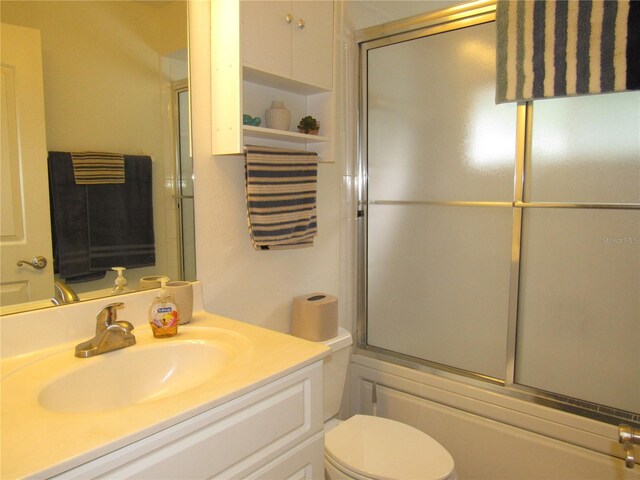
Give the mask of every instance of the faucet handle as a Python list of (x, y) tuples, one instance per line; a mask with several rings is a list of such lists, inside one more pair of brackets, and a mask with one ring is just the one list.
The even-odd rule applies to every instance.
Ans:
[(127, 321), (119, 321), (115, 323), (117, 325), (121, 328), (127, 332), (130, 332), (135, 329), (134, 328), (133, 324)]
[(103, 330), (110, 325), (116, 322), (117, 318), (117, 308), (124, 306), (124, 302), (116, 302), (107, 305), (101, 309), (96, 318), (97, 320), (96, 331), (98, 332)]

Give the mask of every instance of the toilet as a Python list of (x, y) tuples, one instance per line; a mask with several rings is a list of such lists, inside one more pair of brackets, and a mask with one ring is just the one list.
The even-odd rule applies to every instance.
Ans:
[(323, 370), (324, 380), (324, 408), (325, 448), (324, 457), (325, 475), (328, 480), (350, 479), (365, 480), (392, 480), (399, 479), (434, 480), (457, 480), (453, 459), (446, 449), (431, 437), (419, 430), (403, 423), (384, 418), (366, 415), (356, 415), (342, 422), (334, 417), (339, 413), (350, 357), (350, 347), (352, 340), (351, 333), (340, 327), (337, 336), (321, 343), (332, 349), (331, 355), (324, 360)]

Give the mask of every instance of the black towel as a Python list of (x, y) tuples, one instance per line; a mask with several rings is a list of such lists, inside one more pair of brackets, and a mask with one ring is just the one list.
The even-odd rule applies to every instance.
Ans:
[(125, 184), (79, 185), (75, 183), (71, 155), (67, 152), (49, 152), (50, 195), (55, 268), (62, 278), (69, 282), (100, 278), (104, 276), (104, 272), (114, 266), (131, 268), (155, 265), (155, 248), (153, 224), (152, 185), (152, 164), (150, 156), (125, 155)]
[(89, 279), (94, 279), (104, 277), (104, 272), (91, 272), (89, 261), (89, 244), (87, 202), (87, 186), (76, 184), (70, 154), (63, 152), (49, 152), (48, 160), (50, 205), (54, 264), (54, 269), (66, 282), (82, 281)]

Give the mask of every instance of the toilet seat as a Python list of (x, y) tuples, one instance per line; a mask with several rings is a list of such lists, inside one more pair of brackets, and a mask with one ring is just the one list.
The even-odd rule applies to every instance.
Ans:
[(383, 418), (364, 415), (355, 415), (327, 433), (325, 437), (325, 452), (326, 460), (353, 478), (365, 478), (379, 480), (407, 479), (440, 480), (455, 478), (453, 459), (444, 447), (424, 433), (406, 424)]

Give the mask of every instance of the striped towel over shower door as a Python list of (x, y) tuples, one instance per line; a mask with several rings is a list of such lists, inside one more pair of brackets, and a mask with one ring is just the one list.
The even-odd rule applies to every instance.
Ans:
[(497, 40), (497, 58), (496, 99), (497, 103), (579, 95), (640, 90), (640, 1), (618, 0), (550, 0), (518, 1), (500, 0), (497, 5), (496, 18)]
[(249, 146), (246, 150), (246, 191), (249, 231), (254, 248), (260, 250), (300, 248), (313, 246), (313, 241), (317, 233), (316, 197), (317, 193), (317, 154), (313, 152)]

